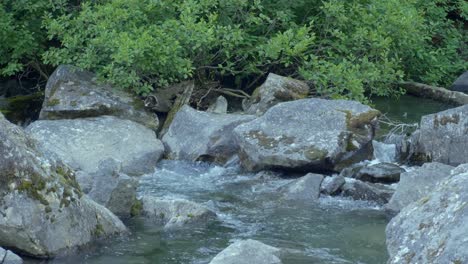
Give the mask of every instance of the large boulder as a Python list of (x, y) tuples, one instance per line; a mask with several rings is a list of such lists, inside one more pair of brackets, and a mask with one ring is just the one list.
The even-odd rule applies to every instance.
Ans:
[(10, 250), (6, 250), (0, 247), (0, 264), (23, 264), (23, 260), (17, 255), (11, 251)]
[(458, 77), (452, 85), (451, 88), (451, 90), (466, 93), (468, 94), (468, 71), (465, 71), (463, 74)]
[(225, 162), (238, 152), (239, 147), (232, 133), (233, 129), (240, 124), (253, 120), (255, 117), (250, 115), (228, 114), (218, 114), (198, 111), (186, 105), (177, 113), (167, 132), (162, 139), (167, 149), (168, 157), (172, 159), (180, 159), (193, 161), (198, 160), (207, 160), (221, 163)]
[(465, 163), (468, 163), (468, 105), (463, 105), (465, 106), (458, 107), (434, 114), (423, 116), (421, 120), (417, 151), (420, 160), (439, 162), (454, 166)]
[(232, 244), (228, 247), (222, 251), (216, 256), (212, 260), (209, 264), (253, 264), (251, 263), (260, 264), (281, 264), (282, 262), (279, 258), (281, 254), (281, 250), (277, 248), (270, 246), (258, 241), (250, 239), (242, 240)]
[(164, 152), (164, 147), (161, 141), (157, 139), (156, 135), (154, 131), (142, 125), (129, 120), (124, 120), (111, 116), (104, 116), (94, 118), (61, 120), (47, 120), (37, 121), (31, 124), (27, 129), (31, 136), (40, 142), (42, 147), (46, 150), (55, 154), (73, 168), (79, 170), (89, 173), (93, 173), (99, 170), (98, 165), (104, 160), (111, 158), (120, 163), (122, 168), (123, 173), (133, 176), (152, 172), (156, 164), (160, 159)]
[(76, 181), (72, 170), (60, 161), (44, 153), (37, 147), (37, 143), (21, 129), (10, 123), (0, 114), (0, 168), (0, 246), (11, 248), (28, 255), (40, 257), (52, 257), (71, 248), (84, 245), (94, 240), (126, 232), (126, 228), (119, 219), (107, 209), (93, 201), (83, 194)]
[(305, 82), (286, 77), (285, 77), (270, 73), (264, 83), (253, 92), (252, 97), (245, 107), (248, 114), (253, 114), (260, 115), (264, 113), (273, 106), (281, 102), (291, 101), (305, 98), (308, 96), (310, 88)]
[(49, 78), (45, 91), (45, 98), (40, 115), (40, 119), (54, 120), (57, 119), (68, 119), (94, 117), (105, 115), (110, 115), (134, 121), (142, 124), (154, 130), (158, 128), (159, 122), (156, 115), (146, 111), (143, 102), (127, 93), (107, 85), (98, 83), (94, 74), (69, 65), (60, 65)]
[(234, 129), (234, 133), (240, 146), (240, 157), (243, 165), (246, 169), (256, 171), (267, 169), (276, 169), (310, 171), (331, 170), (340, 170), (348, 165), (357, 161), (369, 158), (372, 154), (371, 142), (374, 136), (377, 119), (380, 113), (376, 110), (355, 101), (314, 99), (304, 99), (291, 102), (281, 103), (271, 108), (262, 116), (252, 121), (240, 125)]
[(468, 240), (466, 236), (468, 232), (468, 173), (467, 172), (447, 177), (443, 180), (424, 197), (408, 205), (395, 217), (391, 221), (387, 226), (386, 230), (387, 240), (387, 247), (390, 258), (388, 262), (392, 264), (407, 263), (427, 263), (431, 264), (442, 263), (468, 263)]
[(449, 176), (453, 167), (451, 166), (439, 163), (426, 163), (421, 167), (401, 174), (399, 183), (394, 194), (385, 209), (391, 215), (398, 213), (403, 208), (411, 203), (429, 195), (440, 181)]
[(283, 199), (287, 201), (300, 202), (317, 202), (320, 194), (320, 187), (324, 177), (323, 175), (310, 173), (306, 175), (289, 183), (284, 186), (280, 187), (278, 191), (282, 194)]
[(183, 227), (204, 227), (217, 219), (217, 214), (202, 205), (183, 199), (160, 199), (149, 196), (144, 196), (141, 198), (142, 208), (141, 214), (152, 221), (161, 225), (166, 229), (180, 228)]

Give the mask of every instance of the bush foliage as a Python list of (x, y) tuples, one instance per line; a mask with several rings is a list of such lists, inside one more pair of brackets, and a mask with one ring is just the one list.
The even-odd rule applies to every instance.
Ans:
[(347, 98), (365, 101), (368, 95), (393, 95), (401, 93), (394, 84), (404, 79), (446, 86), (467, 67), (467, 35), (464, 29), (468, 14), (467, 3), (462, 0), (293, 0), (107, 0), (82, 1), (48, 0), (4, 0), (0, 5), (0, 74), (10, 75), (23, 70), (26, 65), (44, 65), (73, 64), (93, 71), (116, 86), (144, 94), (156, 88), (189, 78), (210, 80), (233, 76), (241, 89), (246, 88), (245, 81), (273, 72), (307, 80), (314, 85), (317, 92), (339, 98)]

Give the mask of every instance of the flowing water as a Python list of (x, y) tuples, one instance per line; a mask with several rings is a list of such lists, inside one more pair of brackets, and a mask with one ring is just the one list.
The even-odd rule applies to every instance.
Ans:
[(385, 263), (387, 258), (384, 231), (387, 221), (384, 215), (375, 204), (359, 202), (337, 197), (322, 197), (318, 204), (286, 204), (281, 201), (276, 189), (292, 180), (270, 177), (261, 177), (250, 174), (241, 174), (237, 168), (224, 168), (203, 163), (191, 163), (179, 161), (162, 161), (153, 175), (144, 176), (141, 180), (140, 195), (151, 195), (156, 197), (183, 198), (201, 203), (218, 213), (219, 221), (203, 229), (185, 229), (177, 231), (165, 231), (142, 219), (134, 219), (126, 222), (133, 233), (130, 237), (102, 244), (84, 254), (64, 259), (57, 259), (51, 263), (160, 263), (168, 264), (177, 263), (207, 263), (218, 253), (235, 240), (249, 238), (258, 240), (270, 245), (282, 248), (287, 252), (283, 258), (284, 263), (370, 263), (374, 264)]
[[(88, 263), (92, 264), (155, 263), (167, 264), (186, 263), (200, 264), (209, 262), (214, 256), (236, 240), (250, 238), (284, 249), (286, 253), (282, 258), (285, 264), (338, 263), (386, 263), (385, 228), (387, 220), (381, 208), (371, 203), (351, 200), (341, 197), (321, 197), (317, 204), (284, 204), (276, 189), (292, 180), (272, 177), (261, 177), (251, 174), (242, 173), (238, 168), (224, 168), (204, 163), (193, 163), (178, 161), (162, 161), (153, 174), (142, 177), (139, 195), (150, 195), (160, 198), (183, 198), (203, 204), (216, 212), (220, 219), (206, 228), (165, 231), (148, 221), (138, 218), (125, 221), (132, 233), (129, 237), (115, 239), (90, 246), (80, 254), (47, 262), (50, 263)], [(375, 107), (392, 119), (407, 123), (418, 122), (423, 115), (445, 110), (451, 106), (429, 100), (407, 96), (403, 96), (398, 100), (373, 98)]]

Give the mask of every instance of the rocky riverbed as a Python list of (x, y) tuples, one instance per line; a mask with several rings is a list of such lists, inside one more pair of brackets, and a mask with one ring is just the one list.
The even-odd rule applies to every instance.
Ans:
[(162, 131), (158, 116), (129, 95), (114, 91), (112, 87), (98, 84), (91, 73), (82, 72), (71, 66), (60, 66), (50, 78), (40, 119), (24, 129), (9, 122), (0, 113), (0, 257), (0, 264), (22, 263), (18, 255), (29, 263), (257, 263), (418, 263), (465, 263), (468, 259), (466, 250), (467, 186), (468, 106), (427, 110), (418, 125), (391, 137), (379, 137), (379, 125), (383, 112), (358, 102), (307, 97), (308, 89), (306, 83), (272, 74), (237, 113), (227, 113), (227, 100), (218, 98), (206, 112), (175, 102)]

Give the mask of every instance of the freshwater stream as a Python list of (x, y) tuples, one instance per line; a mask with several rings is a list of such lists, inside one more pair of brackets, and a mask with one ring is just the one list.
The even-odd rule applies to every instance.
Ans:
[[(129, 219), (125, 221), (132, 233), (129, 237), (99, 243), (90, 247), (81, 254), (49, 261), (46, 263), (88, 263), (92, 264), (155, 263), (167, 264), (186, 263), (200, 264), (209, 262), (214, 256), (236, 240), (249, 238), (258, 240), (267, 244), (285, 249), (285, 254), (282, 258), (284, 264), (343, 263), (366, 263), (373, 264), (386, 263), (388, 257), (385, 244), (385, 227), (388, 220), (378, 205), (369, 202), (355, 201), (341, 197), (321, 197), (317, 204), (286, 204), (281, 201), (277, 188), (293, 180), (289, 179), (244, 173), (237, 167), (225, 168), (205, 163), (194, 163), (179, 161), (162, 161), (152, 174), (141, 177), (139, 195), (150, 195), (160, 198), (183, 198), (203, 204), (216, 212), (220, 219), (207, 228), (165, 231), (142, 218)], [(433, 101), (405, 96), (400, 101), (374, 100), (375, 107), (393, 118), (403, 122), (417, 122), (422, 115), (440, 111), (450, 107)]]

